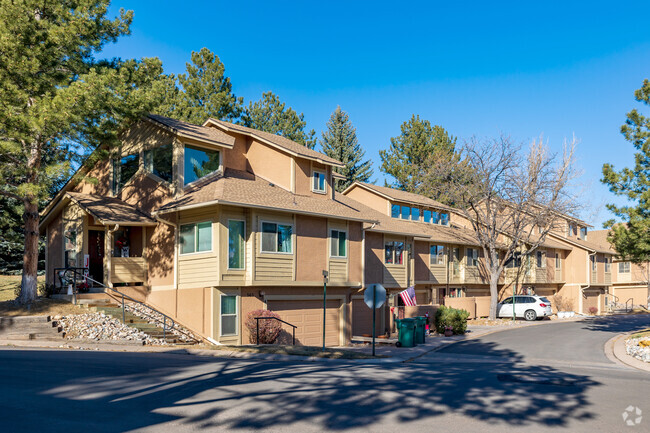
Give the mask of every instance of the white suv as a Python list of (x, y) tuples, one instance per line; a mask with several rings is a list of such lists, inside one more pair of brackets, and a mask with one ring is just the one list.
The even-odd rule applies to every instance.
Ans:
[[(547, 298), (534, 295), (516, 295), (514, 298), (514, 308), (516, 317), (523, 318), (528, 321), (533, 321), (537, 319), (541, 319), (552, 314), (551, 303)], [(498, 317), (511, 318), (513, 317), (513, 297), (508, 297), (499, 303), (497, 307)]]

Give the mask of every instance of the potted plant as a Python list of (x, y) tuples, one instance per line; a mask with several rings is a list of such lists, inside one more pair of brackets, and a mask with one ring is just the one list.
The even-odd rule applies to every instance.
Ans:
[(449, 337), (453, 336), (453, 327), (451, 326), (445, 326), (444, 335), (445, 337)]

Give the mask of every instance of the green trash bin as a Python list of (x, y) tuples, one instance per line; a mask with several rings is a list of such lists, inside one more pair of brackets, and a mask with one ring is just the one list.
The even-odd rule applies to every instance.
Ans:
[(396, 323), (398, 331), (398, 342), (395, 344), (399, 347), (412, 347), (416, 346), (416, 339), (415, 334), (416, 320), (412, 318), (407, 318), (405, 319), (397, 319)]
[(415, 317), (416, 322), (415, 323), (416, 326), (415, 331), (415, 338), (416, 344), (424, 344), (425, 342), (425, 333), (426, 317), (422, 316), (417, 316), (419, 317)]

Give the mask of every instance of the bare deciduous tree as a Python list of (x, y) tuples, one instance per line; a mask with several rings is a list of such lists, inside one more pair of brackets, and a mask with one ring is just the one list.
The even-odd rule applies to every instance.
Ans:
[[(498, 283), (507, 263), (517, 253), (524, 257), (530, 256), (544, 242), (549, 232), (558, 228), (559, 215), (576, 215), (579, 209), (577, 197), (572, 187), (572, 182), (577, 176), (574, 160), (575, 138), (564, 146), (563, 155), (552, 154), (541, 138), (534, 141), (526, 152), (508, 137), (502, 136), (496, 139), (482, 140), (472, 139), (464, 144), (462, 150), (462, 163), (433, 158), (424, 177), (420, 193), (432, 197), (438, 196), (443, 193), (448, 196), (459, 214), (466, 219), (473, 230), (485, 256), (484, 270), (490, 285), (490, 319), (497, 317)], [(445, 178), (447, 182), (439, 183), (440, 178)]]

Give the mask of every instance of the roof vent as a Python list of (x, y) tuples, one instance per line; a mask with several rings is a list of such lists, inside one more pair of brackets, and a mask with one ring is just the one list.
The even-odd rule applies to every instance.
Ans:
[(273, 183), (269, 182), (269, 186), (273, 187), (276, 185)]

